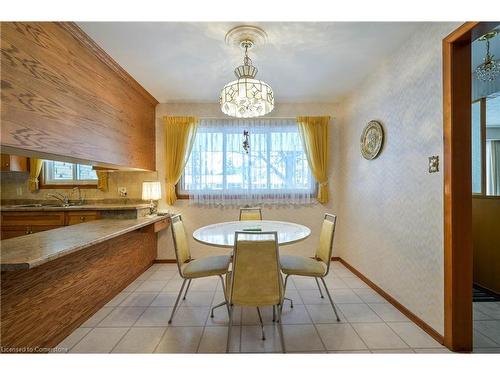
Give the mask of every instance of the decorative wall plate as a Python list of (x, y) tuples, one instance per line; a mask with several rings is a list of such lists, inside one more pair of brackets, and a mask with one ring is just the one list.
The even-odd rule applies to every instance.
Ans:
[(360, 143), (362, 156), (366, 159), (371, 160), (377, 157), (381, 150), (383, 144), (384, 136), (383, 129), (380, 123), (377, 121), (372, 120), (368, 124), (364, 129), (362, 133)]

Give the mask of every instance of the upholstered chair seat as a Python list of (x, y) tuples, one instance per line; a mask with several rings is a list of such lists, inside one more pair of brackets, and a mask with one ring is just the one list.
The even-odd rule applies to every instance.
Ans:
[(320, 260), (314, 258), (310, 258), (301, 256), (283, 255), (280, 256), (281, 269), (284, 274), (304, 276), (321, 277), (325, 275), (327, 268), (325, 264)]
[(212, 276), (217, 276), (226, 273), (231, 259), (229, 255), (222, 255), (218, 256), (211, 256), (203, 258), (192, 260), (182, 265), (181, 268), (182, 275), (186, 278), (196, 278)]

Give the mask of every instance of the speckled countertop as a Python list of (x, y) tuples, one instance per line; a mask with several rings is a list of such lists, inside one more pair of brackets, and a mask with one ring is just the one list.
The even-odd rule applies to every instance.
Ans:
[(92, 210), (126, 210), (141, 209), (148, 208), (150, 204), (115, 204), (117, 203), (109, 204), (104, 203), (102, 204), (90, 204), (78, 205), (66, 207), (55, 205), (42, 205), (38, 206), (18, 205), (10, 205), (0, 206), (0, 211), (8, 212), (9, 211), (32, 211), (36, 212), (41, 211), (69, 211)]
[(60, 257), (119, 236), (162, 220), (168, 216), (154, 216), (134, 219), (103, 219), (64, 227), (0, 241), (0, 255), (1, 271), (30, 269), (38, 266)]

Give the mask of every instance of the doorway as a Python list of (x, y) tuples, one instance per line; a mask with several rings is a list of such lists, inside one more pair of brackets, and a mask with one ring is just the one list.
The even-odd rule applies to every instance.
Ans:
[(444, 176), (444, 343), (449, 349), (459, 352), (470, 352), (473, 348), (473, 311), (472, 306), (473, 260), (472, 199), (472, 106), (472, 64), (471, 59), (472, 43), (499, 25), (499, 22), (468, 22), (454, 31), (443, 40), (443, 94)]

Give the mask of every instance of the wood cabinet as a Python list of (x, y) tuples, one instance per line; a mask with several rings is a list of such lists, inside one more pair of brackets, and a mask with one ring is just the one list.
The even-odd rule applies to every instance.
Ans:
[(32, 212), (8, 211), (1, 214), (2, 219), (1, 226), (1, 238), (2, 240), (53, 229), (68, 225), (72, 225), (90, 221), (100, 219), (100, 211), (54, 211)]
[(158, 102), (85, 33), (76, 24), (69, 22), (1, 22), (1, 58), (2, 85), (1, 108), (1, 145), (11, 149), (28, 151), (46, 159), (59, 160), (61, 156), (74, 162), (91, 160), (95, 164), (100, 164), (145, 170), (155, 170), (155, 108)]
[(28, 158), (20, 156), (4, 154), (1, 154), (1, 171), (24, 172), (28, 172)]

